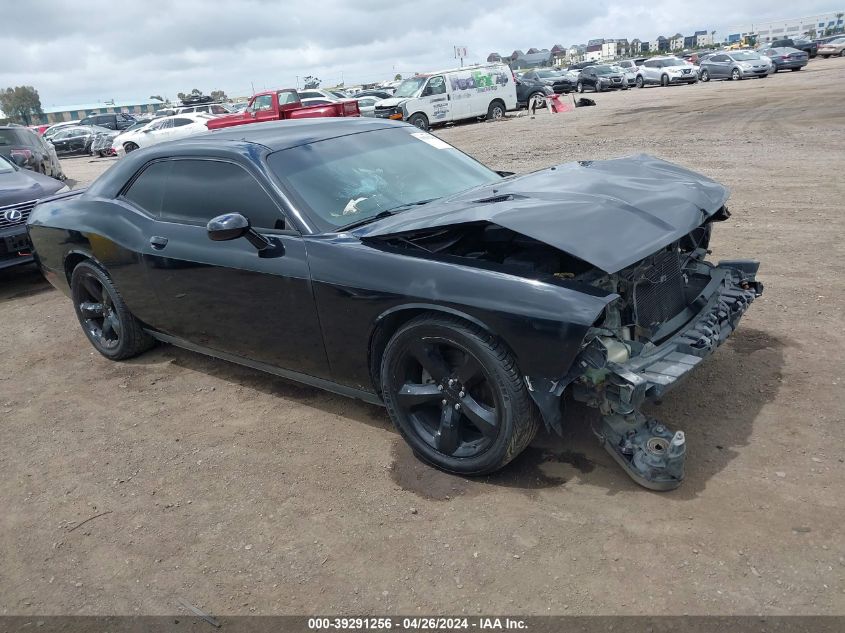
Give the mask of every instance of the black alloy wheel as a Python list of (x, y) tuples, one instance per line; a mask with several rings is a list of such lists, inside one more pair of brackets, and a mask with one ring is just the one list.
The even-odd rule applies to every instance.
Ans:
[(102, 355), (112, 360), (120, 360), (132, 357), (150, 348), (154, 342), (151, 336), (144, 332), (140, 324), (130, 312), (110, 279), (104, 271), (93, 263), (85, 261), (75, 267), (71, 276), (71, 293), (76, 313), (83, 330), (91, 343)]
[(522, 451), (536, 434), (537, 414), (523, 381), (509, 352), (493, 338), (474, 326), (449, 317), (420, 317), (400, 329), (385, 348), (381, 376), (383, 397), (392, 420), (418, 457), (446, 471), (469, 475), (485, 474), (501, 468)]

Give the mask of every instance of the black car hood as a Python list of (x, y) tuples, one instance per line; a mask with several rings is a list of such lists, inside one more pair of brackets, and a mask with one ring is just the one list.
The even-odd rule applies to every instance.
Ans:
[(702, 175), (646, 154), (618, 159), (569, 163), (521, 176), (517, 176), (401, 212), (355, 230), (354, 234), (360, 238), (377, 237), (435, 227), (486, 221), (543, 242), (611, 274), (638, 261), (685, 235), (722, 207), (730, 196), (727, 188)]
[(11, 205), (46, 197), (53, 194), (65, 185), (62, 182), (41, 174), (27, 170), (21, 169), (8, 173), (0, 173), (0, 207)]

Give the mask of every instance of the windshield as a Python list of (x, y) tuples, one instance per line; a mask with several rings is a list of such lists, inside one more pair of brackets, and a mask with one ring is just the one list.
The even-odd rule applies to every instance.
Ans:
[(845, 37), (842, 37), (829, 41), (828, 44), (832, 44), (836, 45), (845, 44)]
[(308, 144), (272, 153), (268, 160), (271, 170), (299, 203), (311, 211), (310, 216), (321, 231), (329, 231), (373, 217), (386, 211), (401, 212), (400, 207), (429, 201), (500, 180), (499, 175), (433, 135), (404, 126), (399, 128), (359, 133)]
[(393, 97), (413, 97), (423, 85), (427, 78), (425, 77), (415, 77), (403, 81), (396, 90), (393, 95)]
[(685, 66), (689, 65), (681, 59), (673, 58), (669, 59), (660, 60), (660, 66), (662, 67)]
[(757, 60), (761, 57), (757, 54), (752, 52), (745, 52), (741, 52), (733, 53), (732, 56), (735, 61), (742, 61)]
[(537, 71), (537, 75), (542, 78), (548, 78), (557, 77), (558, 75), (559, 74), (555, 71), (549, 70), (540, 70), (542, 71)]
[(2, 156), (0, 156), (0, 174), (14, 172), (15, 170), (14, 166)]
[(613, 74), (618, 71), (614, 71), (611, 66), (595, 66), (594, 69), (597, 75), (609, 75)]

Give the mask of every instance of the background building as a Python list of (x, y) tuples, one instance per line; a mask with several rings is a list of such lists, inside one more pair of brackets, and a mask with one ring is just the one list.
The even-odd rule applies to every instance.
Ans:
[(112, 101), (95, 103), (42, 107), (43, 114), (39, 123), (55, 123), (82, 119), (91, 114), (112, 113), (126, 113), (133, 114), (152, 113), (164, 105), (162, 101), (155, 99), (139, 99), (126, 101)]

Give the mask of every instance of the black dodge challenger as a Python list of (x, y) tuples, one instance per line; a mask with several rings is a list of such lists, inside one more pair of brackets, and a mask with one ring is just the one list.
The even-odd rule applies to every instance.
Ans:
[(661, 491), (681, 484), (686, 450), (684, 434), (640, 413), (645, 398), (658, 398), (720, 346), (763, 287), (754, 279), (759, 265), (750, 260), (706, 261), (713, 224), (728, 218), (726, 188), (703, 176), (649, 156), (564, 164), (521, 176), (491, 170), (436, 137), (405, 124), (362, 119), (314, 120), (250, 125), (154, 146), (128, 155), (83, 192), (65, 193), (38, 204), (27, 225), (46, 279), (71, 297), (84, 332), (98, 352), (115, 361), (138, 355), (160, 340), (373, 403), (383, 403), (396, 427), (420, 458), (444, 470), (471, 476), (503, 467), (530, 443), (540, 425), (561, 432), (563, 392), (600, 409), (599, 441), (637, 483)]

